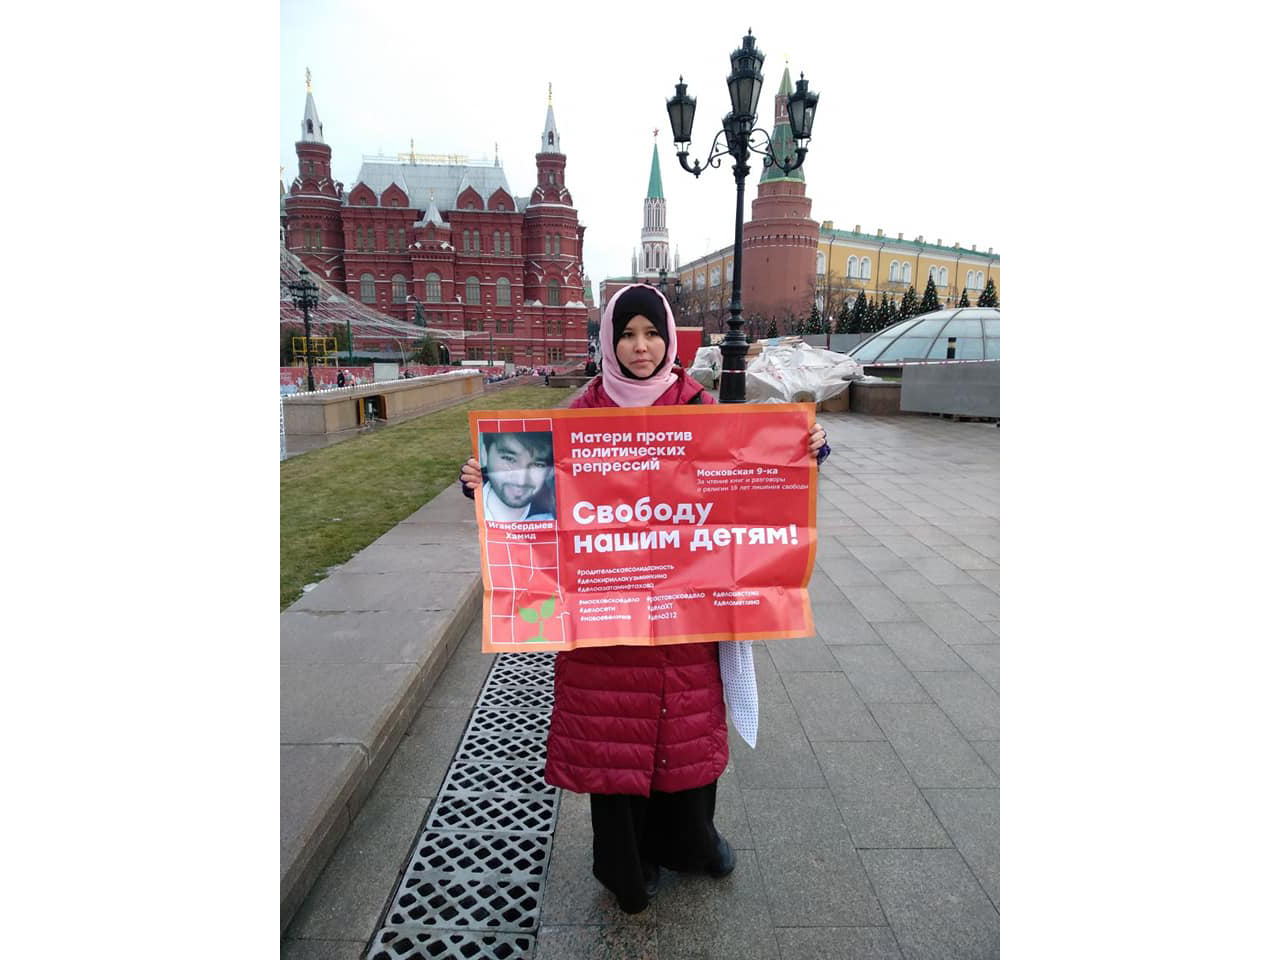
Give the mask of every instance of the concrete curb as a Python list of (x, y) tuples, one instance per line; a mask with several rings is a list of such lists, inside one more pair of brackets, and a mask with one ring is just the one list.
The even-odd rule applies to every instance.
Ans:
[[(281, 614), (281, 930), (286, 929), (368, 796), (469, 624), (480, 612), (483, 592), (473, 503), (452, 485), (338, 568)], [(582, 391), (577, 391), (558, 405), (564, 407)]]
[(482, 591), (472, 505), (451, 487), (339, 568), (281, 614), (281, 925), (285, 929), (353, 820), (481, 604)]

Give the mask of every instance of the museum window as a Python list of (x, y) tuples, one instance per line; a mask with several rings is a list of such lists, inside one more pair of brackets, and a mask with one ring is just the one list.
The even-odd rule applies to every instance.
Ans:
[(826, 263), (825, 254), (818, 251), (816, 263), (816, 275), (824, 275), (826, 272)]
[(493, 235), (493, 253), (497, 254), (501, 252), (501, 234), (496, 230)]
[(477, 277), (473, 276), (467, 278), (465, 282), (465, 300), (468, 305), (480, 305), (480, 282)]
[(860, 273), (861, 279), (868, 280), (871, 278), (871, 262), (869, 258), (863, 257), (860, 264)]
[(511, 290), (510, 281), (504, 277), (499, 277), (496, 283), (496, 295), (495, 304), (502, 306), (509, 306), (511, 303)]
[(403, 252), (406, 248), (405, 230), (401, 227), (398, 231), (398, 249)]
[(928, 279), (936, 284), (938, 282), (936, 274), (936, 267), (930, 265), (928, 272)]
[(975, 289), (984, 289), (984, 271), (978, 271), (975, 275)]
[(733, 276), (733, 263), (731, 262), (726, 266), (725, 281), (728, 282), (732, 282)]
[(706, 277), (704, 273), (698, 273), (695, 278), (695, 288), (698, 290), (703, 290), (706, 286)]
[(308, 175), (314, 175), (314, 161), (308, 161)]
[(846, 278), (857, 278), (859, 275), (857, 265), (857, 257), (853, 256), (848, 258), (846, 266)]
[(911, 264), (905, 261), (902, 265), (902, 273), (901, 280), (906, 283), (911, 283)]
[(563, 348), (557, 347), (547, 347), (547, 361), (555, 363), (563, 362), (564, 358), (564, 353)]
[(937, 283), (941, 286), (945, 287), (948, 286), (948, 271), (946, 267), (940, 267), (938, 273), (938, 279)]
[(426, 301), (435, 303), (442, 302), (441, 277), (435, 273), (429, 273), (426, 278)]
[(509, 254), (512, 252), (511, 241), (511, 236), (509, 232), (503, 232), (503, 247), (504, 253)]
[(560, 305), (560, 283), (553, 279), (548, 281), (547, 296), (547, 304), (551, 306), (556, 306)]
[(553, 235), (553, 253), (556, 257), (560, 255), (560, 235)]
[(362, 302), (371, 304), (375, 302), (375, 284), (373, 275), (370, 273), (363, 273), (360, 278), (360, 297)]
[(496, 355), (496, 359), (503, 362), (514, 362), (514, 356), (513, 347), (509, 346), (500, 346), (495, 348)]
[(392, 296), (392, 302), (399, 304), (407, 303), (407, 297), (406, 278), (400, 274), (394, 274), (391, 282)]
[(544, 237), (544, 247), (545, 245), (544, 255), (550, 256), (551, 252), (551, 239), (549, 235)]
[(466, 351), (468, 360), (483, 360), (487, 359), (485, 349), (484, 347), (467, 347)]
[(716, 287), (720, 286), (721, 280), (721, 271), (719, 267), (715, 267), (711, 269), (710, 280), (710, 287)]
[(891, 282), (898, 282), (901, 280), (900, 267), (899, 262), (895, 260), (891, 261), (889, 278)]

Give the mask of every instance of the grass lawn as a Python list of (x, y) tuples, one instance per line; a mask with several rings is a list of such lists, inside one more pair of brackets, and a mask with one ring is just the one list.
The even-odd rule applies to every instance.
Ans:
[(344, 562), (446, 488), (457, 484), (458, 467), (470, 454), (467, 412), (479, 409), (550, 409), (571, 393), (573, 388), (512, 387), (480, 396), (462, 404), (291, 458), (280, 464), (280, 601), (282, 610), (301, 596), (303, 586), (321, 579), (330, 567)]

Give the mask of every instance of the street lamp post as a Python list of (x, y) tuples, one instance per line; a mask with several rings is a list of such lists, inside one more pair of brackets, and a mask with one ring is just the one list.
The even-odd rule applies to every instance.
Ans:
[(287, 283), (295, 307), (302, 310), (304, 317), (304, 334), (306, 345), (307, 379), (308, 391), (312, 393), (315, 389), (313, 373), (313, 356), (309, 313), (310, 309), (318, 305), (318, 286), (308, 278), (309, 271), (304, 266), (300, 266), (298, 279)]
[[(780, 159), (775, 155), (769, 133), (755, 126), (757, 105), (763, 82), (761, 68), (765, 58), (749, 29), (740, 46), (730, 57), (732, 71), (727, 80), (732, 110), (722, 118), (722, 128), (713, 136), (712, 148), (705, 164), (695, 160), (692, 168), (687, 161), (697, 98), (688, 97), (682, 75), (675, 88), (676, 94), (666, 102), (680, 166), (697, 177), (708, 168), (720, 166), (720, 156), (729, 155), (734, 161), (733, 171), (737, 187), (732, 292), (728, 333), (721, 345), (724, 360), (720, 393), (721, 403), (745, 403), (745, 358), (748, 344), (742, 332), (741, 301), (743, 215), (745, 181), (750, 169), (747, 162), (752, 151), (762, 156), (764, 166), (777, 166), (785, 173), (800, 168), (805, 158), (819, 95), (808, 90), (808, 82), (802, 74), (788, 100), (788, 114), (797, 154)], [(758, 133), (763, 142), (752, 141)]]

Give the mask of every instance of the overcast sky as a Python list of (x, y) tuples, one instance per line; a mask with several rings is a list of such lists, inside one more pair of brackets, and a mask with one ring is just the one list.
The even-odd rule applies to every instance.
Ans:
[[(695, 178), (678, 168), (664, 104), (681, 72), (698, 102), (691, 159), (705, 156), (727, 105), (728, 56), (750, 26), (766, 56), (760, 126), (772, 127), (772, 100), (788, 57), (794, 81), (803, 71), (821, 97), (804, 171), (815, 220), (833, 220), (836, 227), (954, 242), (1003, 253), (998, 176), (999, 51), (980, 6), (966, 4), (848, 5), (784, 7), (776, 3), (670, 5), (668, 16), (639, 15), (626, 27), (588, 15), (550, 14), (543, 5), (316, 2), (285, 0), (281, 3), (280, 158), (287, 186), (297, 172), (295, 149), (305, 100), (305, 69), (311, 67), (316, 104), (333, 157), (334, 176), (352, 189), (364, 154), (408, 152), (411, 137), (418, 152), (492, 157), (496, 141), (508, 183), (517, 195), (529, 195), (551, 82), (555, 114), (567, 160), (566, 178), (585, 232), (586, 271), (596, 286), (605, 276), (629, 273), (631, 252), (638, 244), (656, 126), (672, 247), (678, 244), (682, 263), (733, 240), (734, 184), (728, 164)], [(761, 167), (755, 157), (747, 188), (746, 220)]]

